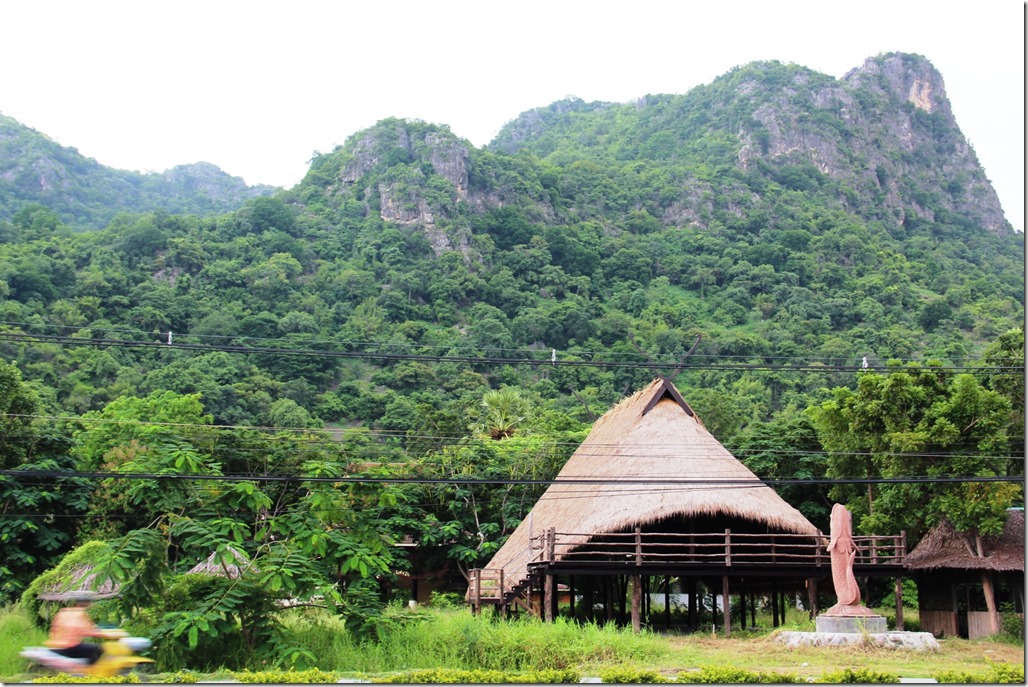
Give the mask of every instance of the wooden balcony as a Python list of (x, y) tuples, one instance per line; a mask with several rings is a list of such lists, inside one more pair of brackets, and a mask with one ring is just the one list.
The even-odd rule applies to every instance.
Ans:
[[(627, 532), (591, 534), (566, 533), (550, 529), (532, 538), (528, 567), (553, 567), (624, 566), (647, 568), (687, 568), (697, 566), (721, 568), (784, 566), (815, 567), (831, 566), (827, 549), (828, 537), (821, 535), (750, 533), (733, 532), (729, 529), (717, 533)], [(901, 535), (854, 536), (858, 554), (853, 568), (875, 566), (902, 567), (906, 553), (905, 536)]]
[[(546, 575), (644, 575), (777, 577), (820, 577), (830, 574), (831, 561), (827, 546), (829, 538), (823, 535), (748, 533), (725, 531), (708, 533), (648, 532), (643, 531), (581, 534), (549, 529), (531, 539), (527, 558), (528, 577), (513, 585), (502, 569), (477, 569), (471, 571), (469, 598), (485, 604), (505, 604), (522, 595), (526, 588)], [(853, 571), (859, 575), (902, 575), (907, 550), (905, 534), (854, 536), (857, 550)]]

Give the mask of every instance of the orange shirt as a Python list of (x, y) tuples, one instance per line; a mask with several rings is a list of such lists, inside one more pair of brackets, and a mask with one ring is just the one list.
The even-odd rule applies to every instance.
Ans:
[(49, 647), (57, 649), (65, 649), (80, 644), (86, 637), (101, 636), (102, 632), (92, 621), (88, 615), (85, 608), (79, 607), (68, 607), (60, 610), (54, 618), (51, 627), (50, 636), (46, 643)]

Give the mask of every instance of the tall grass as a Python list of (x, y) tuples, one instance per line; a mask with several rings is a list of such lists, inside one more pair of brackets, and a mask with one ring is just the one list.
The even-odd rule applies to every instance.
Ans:
[(582, 625), (562, 619), (547, 624), (533, 618), (504, 620), (472, 616), (467, 609), (446, 609), (408, 615), (394, 625), (383, 641), (357, 643), (338, 620), (327, 615), (307, 613), (295, 616), (285, 623), (290, 645), (302, 647), (318, 658), (314, 666), (326, 670), (372, 674), (405, 670), (444, 668), (475, 670), (521, 671), (570, 668), (614, 662), (645, 662), (657, 659), (667, 653), (666, 644), (657, 637), (645, 632), (638, 635), (612, 626)]
[(46, 639), (46, 632), (36, 626), (24, 611), (14, 606), (0, 608), (0, 675), (7, 676), (26, 673), (30, 666), (29, 662), (18, 654), (27, 646), (41, 645)]

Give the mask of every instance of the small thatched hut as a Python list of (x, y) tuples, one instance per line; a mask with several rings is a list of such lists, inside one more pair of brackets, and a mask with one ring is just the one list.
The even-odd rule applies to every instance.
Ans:
[[(248, 572), (257, 572), (246, 556), (233, 547), (228, 546), (222, 554), (217, 551), (212, 552), (205, 560), (200, 562), (188, 571), (187, 574), (201, 574), (219, 576), (235, 579)], [(243, 566), (238, 565), (242, 562)]]
[[(551, 552), (544, 556), (550, 571), (573, 565), (576, 575), (611, 578), (619, 564), (623, 572), (633, 550), (613, 543), (618, 537), (636, 532), (639, 542), (648, 537), (653, 553), (650, 572), (658, 575), (716, 580), (711, 589), (727, 592), (729, 577), (738, 578), (747, 561), (744, 554), (731, 558), (748, 546), (755, 557), (758, 538), (769, 534), (800, 535), (812, 556), (822, 542), (821, 533), (797, 510), (761, 481), (713, 437), (670, 381), (660, 377), (604, 414), (527, 516), (483, 570), (502, 571), (500, 586), (514, 595), (540, 576), (540, 535), (552, 531)], [(705, 535), (716, 536), (719, 544), (704, 555), (686, 557), (685, 548), (696, 551)], [(585, 550), (608, 545), (610, 553), (603, 560), (588, 557)], [(751, 566), (746, 582), (752, 584), (760, 574)], [(638, 563), (631, 574), (644, 574), (645, 564)], [(637, 598), (633, 597), (633, 624), (638, 622), (634, 607)], [(802, 590), (805, 577), (795, 579)], [(724, 543), (730, 532), (732, 544)], [(638, 579), (632, 593), (637, 595)], [(472, 589), (469, 598), (480, 591)]]
[(67, 575), (44, 586), (38, 595), (39, 599), (45, 601), (66, 601), (87, 596), (93, 599), (102, 599), (113, 598), (119, 594), (119, 585), (109, 578), (98, 580), (93, 565), (81, 564), (72, 568)]
[(978, 555), (977, 545), (973, 538), (956, 530), (947, 520), (943, 520), (926, 534), (906, 558), (906, 567), (918, 584), (919, 610), (921, 629), (942, 636), (977, 638), (997, 633), (999, 618), (990, 612), (989, 607), (996, 608), (997, 602), (1008, 601), (1013, 605), (1013, 612), (1024, 612), (1025, 521), (1023, 509), (1010, 509), (1001, 535), (982, 537), (983, 555)]

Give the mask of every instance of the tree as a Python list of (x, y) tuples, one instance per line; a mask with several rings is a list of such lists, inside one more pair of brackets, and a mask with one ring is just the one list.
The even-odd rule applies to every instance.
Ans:
[(511, 387), (503, 387), (498, 390), (490, 390), (483, 395), (481, 405), (483, 410), (478, 421), (478, 425), (493, 441), (511, 437), (530, 414), (530, 405), (517, 388)]
[[(807, 410), (825, 448), (834, 452), (829, 464), (829, 477), (915, 478), (912, 483), (878, 485), (877, 494), (869, 483), (865, 500), (844, 486), (833, 489), (831, 495), (860, 513), (859, 527), (864, 531), (878, 533), (908, 530), (916, 541), (927, 527), (944, 518), (976, 544), (967, 548), (972, 556), (983, 556), (982, 536), (1001, 533), (1009, 506), (1023, 498), (1023, 485), (1011, 482), (971, 482), (959, 478), (986, 478), (1009, 475), (1012, 468), (1008, 437), (1011, 427), (1011, 403), (999, 393), (983, 387), (973, 375), (948, 373), (936, 365), (923, 366), (912, 364), (885, 374), (867, 372), (859, 374), (856, 391), (840, 387), (833, 391), (834, 399)], [(986, 602), (998, 632), (998, 620), (991, 579), (987, 572), (982, 576)], [(954, 482), (929, 482), (932, 478), (958, 479)]]
[(35, 417), (41, 413), (42, 405), (37, 396), (21, 379), (19, 369), (0, 360), (0, 468), (11, 472), (0, 477), (0, 602), (17, 596), (35, 576), (52, 565), (75, 535), (75, 524), (88, 505), (88, 490), (82, 479), (42, 476), (35, 476), (35, 472), (51, 473), (70, 472), (73, 468), (65, 436), (48, 421)]

